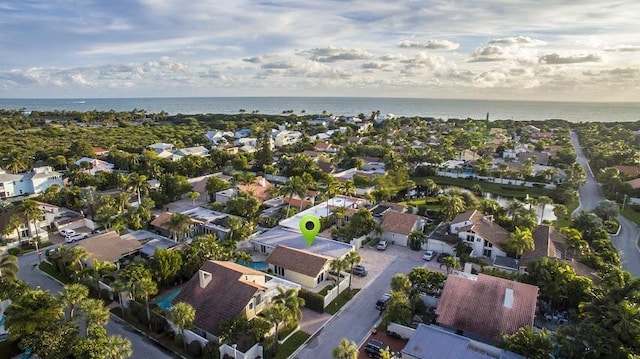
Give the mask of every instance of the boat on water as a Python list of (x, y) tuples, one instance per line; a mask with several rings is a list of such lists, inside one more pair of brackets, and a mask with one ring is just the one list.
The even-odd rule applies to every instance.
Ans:
[(71, 103), (75, 104), (85, 104), (85, 101), (83, 100), (79, 101), (75, 101)]

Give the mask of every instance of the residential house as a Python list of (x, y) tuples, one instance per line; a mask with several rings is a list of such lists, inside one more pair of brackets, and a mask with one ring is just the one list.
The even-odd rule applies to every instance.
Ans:
[(155, 143), (150, 145), (147, 147), (153, 150), (158, 154), (159, 154), (166, 151), (169, 152), (173, 150), (173, 144), (163, 143)]
[(78, 242), (78, 246), (84, 248), (88, 255), (86, 262), (91, 266), (94, 260), (111, 262), (115, 264), (119, 267), (120, 261), (126, 258), (131, 258), (138, 254), (142, 246), (138, 240), (134, 238), (123, 239), (116, 231), (111, 231), (106, 233), (96, 235)]
[(57, 185), (60, 187), (64, 186), (62, 174), (54, 170), (48, 166), (34, 168), (29, 172), (16, 174), (8, 173), (4, 170), (0, 168), (0, 199), (5, 199), (17, 196), (44, 193), (50, 186)]
[(530, 157), (534, 160), (533, 164), (542, 165), (547, 166), (549, 163), (550, 154), (547, 152), (530, 151), (526, 152), (517, 153), (517, 157), (520, 162), (525, 163)]
[(172, 228), (171, 222), (171, 218), (174, 213), (168, 212), (163, 212), (150, 222), (150, 224), (156, 231), (156, 233), (160, 234), (166, 237), (174, 239), (178, 241), (183, 241), (188, 239), (195, 235), (197, 222), (190, 218), (189, 222), (184, 224), (184, 226), (182, 229), (176, 228)]
[(272, 198), (270, 190), (273, 188), (273, 184), (268, 181), (262, 176), (256, 176), (252, 183), (248, 184), (240, 184), (236, 186), (239, 192), (247, 193), (258, 199), (261, 203)]
[(152, 258), (156, 249), (170, 249), (175, 250), (183, 247), (179, 243), (166, 237), (144, 230), (137, 230), (121, 236), (122, 240), (136, 239), (142, 246), (140, 253), (141, 257), (146, 258)]
[(329, 257), (333, 259), (338, 258), (342, 258), (349, 252), (354, 250), (354, 246), (350, 244), (318, 236), (317, 235), (313, 243), (309, 246), (300, 232), (278, 227), (268, 230), (260, 234), (251, 240), (255, 250), (261, 253), (268, 255), (279, 246), (283, 246), (303, 251), (324, 257)]
[(531, 285), (483, 274), (475, 275), (464, 273), (448, 275), (436, 312), (437, 323), (446, 328), (456, 331), (469, 338), (492, 343), (498, 342), (503, 334), (513, 334), (522, 327), (533, 326), (534, 322), (538, 292), (538, 287)]
[(299, 284), (305, 287), (314, 288), (326, 279), (332, 257), (317, 254), (301, 249), (293, 248), (282, 245), (278, 245), (271, 252), (265, 261), (269, 264), (269, 271), (277, 276)]
[(382, 213), (381, 225), (383, 232), (381, 239), (397, 245), (408, 246), (408, 238), (412, 231), (417, 231), (422, 232), (425, 222), (423, 218), (417, 215), (406, 213), (398, 212), (391, 210), (389, 210)]
[(230, 199), (236, 196), (238, 192), (238, 189), (234, 187), (223, 190), (219, 191), (215, 193), (215, 202), (224, 203), (222, 204), (227, 203)]
[(110, 153), (110, 151), (101, 147), (92, 147), (92, 151), (95, 156), (104, 158), (105, 157)]
[(442, 358), (453, 359), (525, 359), (525, 357), (488, 344), (479, 342), (451, 332), (434, 325), (419, 324), (418, 326), (401, 352), (403, 359), (438, 359)]
[(626, 178), (631, 179), (635, 179), (639, 177), (640, 177), (640, 167), (638, 166), (624, 165), (617, 165), (613, 166), (618, 170), (620, 174), (623, 174)]
[(338, 152), (338, 146), (331, 144), (333, 143), (325, 142), (317, 142), (315, 146), (315, 150), (319, 152), (334, 153)]
[(229, 131), (215, 130), (211, 130), (213, 131), (210, 131), (205, 134), (205, 138), (211, 142), (213, 146), (217, 146), (219, 144), (223, 142), (228, 142), (227, 138), (234, 138), (234, 133)]
[(194, 332), (209, 340), (217, 340), (219, 335), (219, 325), (242, 314), (250, 321), (265, 310), (271, 302), (272, 298), (278, 294), (277, 288), (290, 289), (290, 288), (299, 289), (300, 286), (285, 280), (279, 279), (262, 272), (228, 261), (217, 261), (207, 260), (198, 271), (186, 284), (175, 298), (172, 303), (184, 302), (189, 304), (195, 309)]
[(450, 223), (450, 233), (454, 234), (471, 246), (472, 250), (471, 255), (475, 257), (485, 256), (493, 260), (498, 256), (506, 256), (506, 245), (510, 239), (510, 235), (508, 231), (495, 222), (492, 216), (487, 216), (476, 210), (472, 210), (457, 215)]
[(386, 202), (382, 202), (376, 205), (370, 210), (373, 216), (377, 218), (381, 218), (386, 211), (393, 211), (397, 212), (402, 213), (406, 212), (406, 208), (402, 205), (394, 203)]
[(476, 152), (468, 149), (466, 149), (461, 152), (458, 155), (456, 159), (461, 161), (468, 162), (475, 161), (483, 157)]
[(274, 137), (274, 146), (277, 148), (285, 146), (294, 144), (300, 141), (303, 134), (298, 131), (284, 130), (280, 130)]
[(257, 143), (257, 139), (252, 137), (242, 137), (244, 138), (240, 138), (233, 143), (237, 146), (238, 146), (240, 151), (248, 153), (252, 153), (256, 151)]
[(179, 149), (175, 151), (174, 152), (174, 156), (180, 156), (180, 159), (189, 155), (191, 155), (203, 157), (208, 157), (209, 155), (209, 151), (206, 147), (202, 146), (194, 146), (196, 147), (191, 147)]
[[(82, 169), (83, 172), (90, 174), (94, 177), (97, 172), (112, 172), (115, 166), (114, 164), (98, 159), (91, 158), (87, 157), (83, 157), (76, 161), (75, 160), (75, 164)], [(88, 165), (84, 164), (87, 163)]]
[(529, 151), (527, 147), (519, 144), (513, 149), (506, 149), (503, 151), (502, 158), (505, 159), (516, 159), (518, 155), (518, 154), (527, 152)]
[(236, 131), (235, 130), (234, 137), (238, 139), (249, 137), (251, 134), (251, 130), (247, 128), (243, 128)]
[(191, 229), (192, 235), (204, 235), (213, 234), (219, 239), (226, 239), (230, 234), (231, 230), (229, 224), (229, 219), (234, 216), (224, 213), (215, 211), (201, 207), (196, 207), (180, 213), (188, 216), (194, 225)]

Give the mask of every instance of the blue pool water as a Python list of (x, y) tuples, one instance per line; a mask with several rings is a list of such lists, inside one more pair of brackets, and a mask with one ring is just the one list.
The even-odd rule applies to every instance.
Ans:
[(268, 268), (268, 263), (264, 261), (255, 261), (248, 263), (241, 261), (237, 263), (256, 270), (262, 271), (266, 271)]
[(173, 306), (172, 301), (175, 299), (182, 289), (182, 287), (171, 292), (165, 296), (159, 299), (157, 299), (155, 303), (161, 308), (166, 311), (170, 310)]

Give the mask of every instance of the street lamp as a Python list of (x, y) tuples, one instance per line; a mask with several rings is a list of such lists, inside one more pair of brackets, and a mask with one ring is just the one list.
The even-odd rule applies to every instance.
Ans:
[(237, 344), (233, 344), (232, 347), (234, 351), (234, 359), (236, 359)]

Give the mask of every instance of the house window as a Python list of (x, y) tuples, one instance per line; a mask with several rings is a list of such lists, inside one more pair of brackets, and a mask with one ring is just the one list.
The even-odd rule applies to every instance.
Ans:
[(476, 238), (476, 242), (481, 242), (482, 239), (480, 238)]
[(473, 242), (474, 238), (474, 236), (472, 235), (467, 235), (466, 241), (467, 240), (469, 242)]
[(274, 266), (274, 271), (276, 275), (284, 276), (285, 270), (284, 268), (278, 266)]
[(485, 247), (492, 248), (493, 246), (493, 244), (487, 241), (485, 241)]
[(248, 306), (249, 311), (250, 310), (253, 310), (254, 305), (253, 302), (250, 302)]
[(261, 303), (262, 302), (262, 298), (261, 294), (258, 294), (255, 299), (256, 305)]
[(260, 248), (261, 253), (266, 253), (267, 251), (266, 247), (265, 245), (261, 245)]
[(492, 250), (488, 249), (484, 249), (483, 252), (483, 256), (490, 257), (491, 257), (492, 253)]

